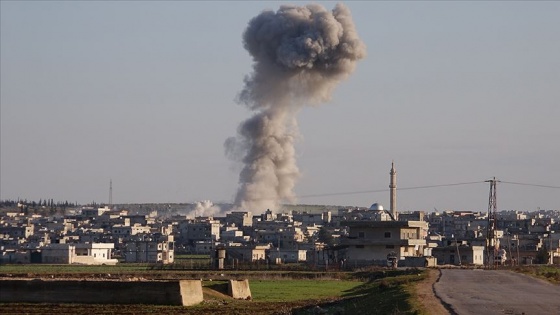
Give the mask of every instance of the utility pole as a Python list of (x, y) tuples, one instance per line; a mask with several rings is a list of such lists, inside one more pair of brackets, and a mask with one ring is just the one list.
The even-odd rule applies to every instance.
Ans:
[(456, 252), (458, 257), (459, 265), (460, 266), (462, 266), (461, 256), (459, 248), (459, 246), (455, 233), (454, 235), (455, 242), (456, 248)]
[(490, 187), (488, 207), (488, 221), (486, 242), (487, 260), (488, 262), (487, 267), (490, 268), (494, 266), (495, 260), (495, 256), (499, 250), (499, 246), (496, 233), (497, 200), (496, 191), (496, 185), (498, 181), (495, 176), (493, 179), (484, 181), (490, 183)]

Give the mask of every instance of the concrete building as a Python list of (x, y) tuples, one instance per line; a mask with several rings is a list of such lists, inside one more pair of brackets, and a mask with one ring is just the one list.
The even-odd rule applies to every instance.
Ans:
[(257, 243), (264, 243), (271, 244), (275, 247), (287, 249), (297, 249), (299, 243), (303, 243), (305, 236), (300, 227), (286, 226), (280, 224), (276, 226), (270, 226), (265, 229), (260, 229), (255, 231), (253, 237)]
[(236, 227), (225, 227), (223, 231), (220, 232), (220, 238), (222, 242), (249, 242), (251, 237), (243, 235), (243, 231), (240, 230)]
[(209, 254), (214, 252), (216, 245), (217, 244), (213, 241), (205, 240), (207, 241), (196, 241), (194, 244), (193, 248), (193, 252), (196, 254)]
[(278, 249), (270, 249), (267, 256), (269, 261), (279, 263), (290, 263), (307, 262), (307, 250), (300, 250)]
[(424, 250), (426, 246), (426, 234), (428, 227), (427, 222), (415, 221), (351, 221), (345, 223), (349, 230), (349, 236), (340, 239), (341, 248), (344, 248), (344, 257), (349, 263), (360, 264), (369, 264), (386, 265), (387, 261), (387, 257), (391, 255), (396, 256), (397, 260), (402, 260), (406, 257), (411, 256), (421, 256), (425, 255)]
[(109, 212), (111, 209), (107, 206), (101, 208), (87, 207), (82, 207), (81, 214), (82, 212), (82, 216), (87, 217), (97, 217), (102, 215), (106, 212)]
[(0, 227), (0, 238), (16, 238), (14, 239), (21, 238), (27, 238), (35, 233), (34, 225), (22, 225), (20, 226), (6, 226)]
[(151, 230), (150, 226), (143, 226), (137, 223), (131, 226), (129, 225), (116, 224), (112, 226), (111, 230), (112, 234), (116, 237), (125, 237), (140, 234), (148, 234), (152, 231)]
[(226, 221), (227, 225), (231, 225), (234, 224), (234, 225), (239, 227), (248, 226), (252, 226), (253, 224), (253, 217), (251, 212), (238, 211), (234, 211), (232, 212), (227, 214), (226, 217)]
[(227, 260), (231, 262), (233, 260), (240, 262), (253, 262), (261, 260), (265, 260), (267, 257), (267, 251), (271, 247), (268, 245), (255, 245), (249, 246), (230, 246), (226, 247), (226, 256)]
[(112, 259), (111, 252), (115, 245), (111, 243), (99, 243), (87, 244), (79, 243), (77, 244), (50, 244), (40, 249), (42, 263), (51, 264), (75, 264), (98, 265), (104, 264), (113, 265), (119, 262), (115, 259)]
[(301, 213), (293, 213), (293, 220), (296, 221), (301, 222), (302, 226), (315, 225), (321, 225), (328, 224), (330, 223), (332, 219), (332, 215), (330, 211), (324, 211), (326, 212), (318, 213), (309, 213), (305, 212)]
[(216, 241), (220, 239), (220, 222), (211, 218), (206, 219), (208, 220), (201, 221), (197, 221), (187, 220), (179, 222), (177, 229), (179, 238), (182, 243), (192, 245), (196, 242), (203, 241)]
[(466, 244), (452, 244), (452, 245), (433, 248), (432, 251), (432, 255), (437, 258), (438, 265), (471, 265), (480, 266), (484, 265), (484, 251), (485, 246), (470, 246)]
[(170, 235), (151, 234), (153, 235), (140, 235), (132, 236), (124, 241), (123, 254), (125, 262), (148, 263), (157, 263), (168, 264), (174, 262), (174, 237)]

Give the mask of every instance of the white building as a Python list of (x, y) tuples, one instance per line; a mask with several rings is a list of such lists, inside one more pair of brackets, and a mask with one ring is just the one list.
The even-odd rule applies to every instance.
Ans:
[(285, 263), (289, 263), (306, 262), (307, 260), (307, 250), (301, 250), (279, 249), (269, 249), (268, 252), (268, 258), (273, 262)]
[(114, 247), (114, 243), (92, 243), (88, 244), (80, 243), (75, 244), (49, 244), (41, 248), (41, 259), (42, 263), (53, 264), (76, 264), (99, 265), (103, 264), (110, 265), (114, 265), (119, 261), (111, 258), (111, 252)]

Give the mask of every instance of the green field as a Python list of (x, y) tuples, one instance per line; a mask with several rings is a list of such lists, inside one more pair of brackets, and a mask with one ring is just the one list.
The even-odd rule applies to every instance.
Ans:
[(364, 283), (357, 281), (329, 280), (282, 280), (274, 281), (260, 280), (250, 281), (251, 292), (255, 301), (280, 302), (287, 302), (301, 300), (323, 299), (327, 298), (340, 297)]
[(116, 273), (143, 272), (148, 270), (152, 267), (147, 264), (120, 264), (111, 266), (109, 265), (70, 265), (66, 264), (62, 265), (36, 264), (25, 264), (17, 265), (13, 264), (11, 265), (0, 265), (0, 273), (3, 274), (9, 273), (22, 274), (35, 274), (39, 275), (46, 274), (64, 274), (87, 273)]
[(544, 279), (553, 283), (560, 284), (560, 266), (550, 265), (540, 265), (538, 266), (521, 266), (513, 268), (514, 271), (526, 274), (543, 279)]
[(211, 258), (210, 255), (196, 254), (177, 254), (174, 259), (176, 260), (187, 259), (209, 259)]
[(9, 265), (0, 265), (0, 277), (32, 277), (69, 278), (73, 277), (84, 278), (110, 278), (141, 277), (147, 279), (219, 279), (223, 280), (228, 278), (269, 279), (345, 279), (353, 277), (351, 272), (327, 272), (305, 271), (275, 270), (260, 271), (258, 270), (212, 270), (206, 269), (198, 270), (194, 270), (186, 268), (178, 268), (174, 265), (132, 264), (120, 264), (112, 266), (106, 265), (71, 265), (25, 264), (13, 264)]
[[(383, 271), (365, 271), (353, 273), (301, 272), (282, 273), (259, 272), (230, 273), (222, 271), (216, 271), (198, 274), (188, 273), (191, 277), (204, 278), (204, 302), (193, 307), (144, 305), (96, 305), (74, 304), (40, 304), (16, 303), (0, 304), (0, 313), (39, 314), (65, 313), (81, 314), (152, 314), (269, 314), (428, 314), (418, 306), (411, 289), (417, 281), (424, 279), (425, 273), (415, 270)], [(170, 270), (149, 270), (149, 266), (134, 265), (122, 266), (16, 265), (18, 266), (0, 266), (0, 274), (37, 274), (70, 277), (76, 274), (82, 275), (97, 272), (101, 275), (120, 273), (128, 275), (138, 275), (144, 278), (183, 278), (187, 273)], [(253, 300), (247, 301), (234, 300), (227, 296), (227, 282), (222, 280), (248, 277)], [(157, 273), (166, 272), (162, 275)]]

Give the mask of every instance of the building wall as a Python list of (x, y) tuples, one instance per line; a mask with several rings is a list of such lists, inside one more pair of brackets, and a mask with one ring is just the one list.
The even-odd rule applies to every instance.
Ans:
[(267, 246), (256, 246), (252, 247), (227, 247), (226, 252), (228, 259), (236, 259), (240, 261), (249, 262), (253, 262), (259, 260), (264, 260), (267, 258), (266, 251), (270, 248)]
[(174, 247), (173, 236), (166, 236), (155, 239), (139, 240), (129, 240), (125, 242), (123, 251), (125, 262), (150, 263), (161, 263), (166, 264), (174, 262)]
[(307, 259), (307, 251), (305, 250), (276, 250), (272, 249), (268, 251), (268, 256), (272, 261), (276, 261), (279, 257), (283, 263), (290, 263), (305, 262)]
[(484, 265), (484, 246), (463, 246), (456, 247), (458, 246), (449, 246), (433, 248), (432, 251), (433, 256), (436, 257), (439, 265), (443, 265), (447, 264), (452, 265)]
[(349, 260), (365, 260), (384, 261), (387, 259), (387, 255), (392, 252), (400, 253), (400, 248), (392, 245), (356, 245), (348, 248), (346, 254), (346, 258)]
[(42, 249), (42, 263), (53, 264), (69, 264), (73, 263), (73, 259), (72, 259), (75, 255), (75, 246), (70, 244), (50, 244), (43, 248)]
[[(0, 280), (0, 286), (3, 290), (0, 299), (0, 303), (73, 303), (96, 304), (146, 304), (179, 305), (185, 306), (198, 304), (203, 301), (202, 287), (200, 280), (152, 281), (85, 281), (63, 280)], [(97, 313), (95, 308), (91, 308), (92, 315)]]
[(349, 237), (341, 239), (341, 245), (346, 246), (344, 255), (350, 264), (354, 261), (371, 261), (375, 264), (385, 264), (388, 255), (394, 253), (398, 260), (402, 260), (406, 257), (422, 256), (426, 242), (423, 236), (427, 226), (427, 222), (411, 221), (407, 222), (391, 221), (369, 221), (365, 222), (359, 221), (347, 222), (349, 229)]
[(41, 262), (48, 264), (104, 264), (113, 265), (117, 263), (117, 260), (111, 258), (111, 251), (115, 245), (111, 243), (83, 244), (78, 243), (76, 244), (49, 244), (41, 249)]
[(226, 221), (228, 224), (232, 224), (232, 223), (239, 227), (244, 226), (252, 226), (253, 223), (252, 218), (252, 213), (250, 212), (240, 212), (234, 211), (232, 212), (227, 214), (226, 217)]

